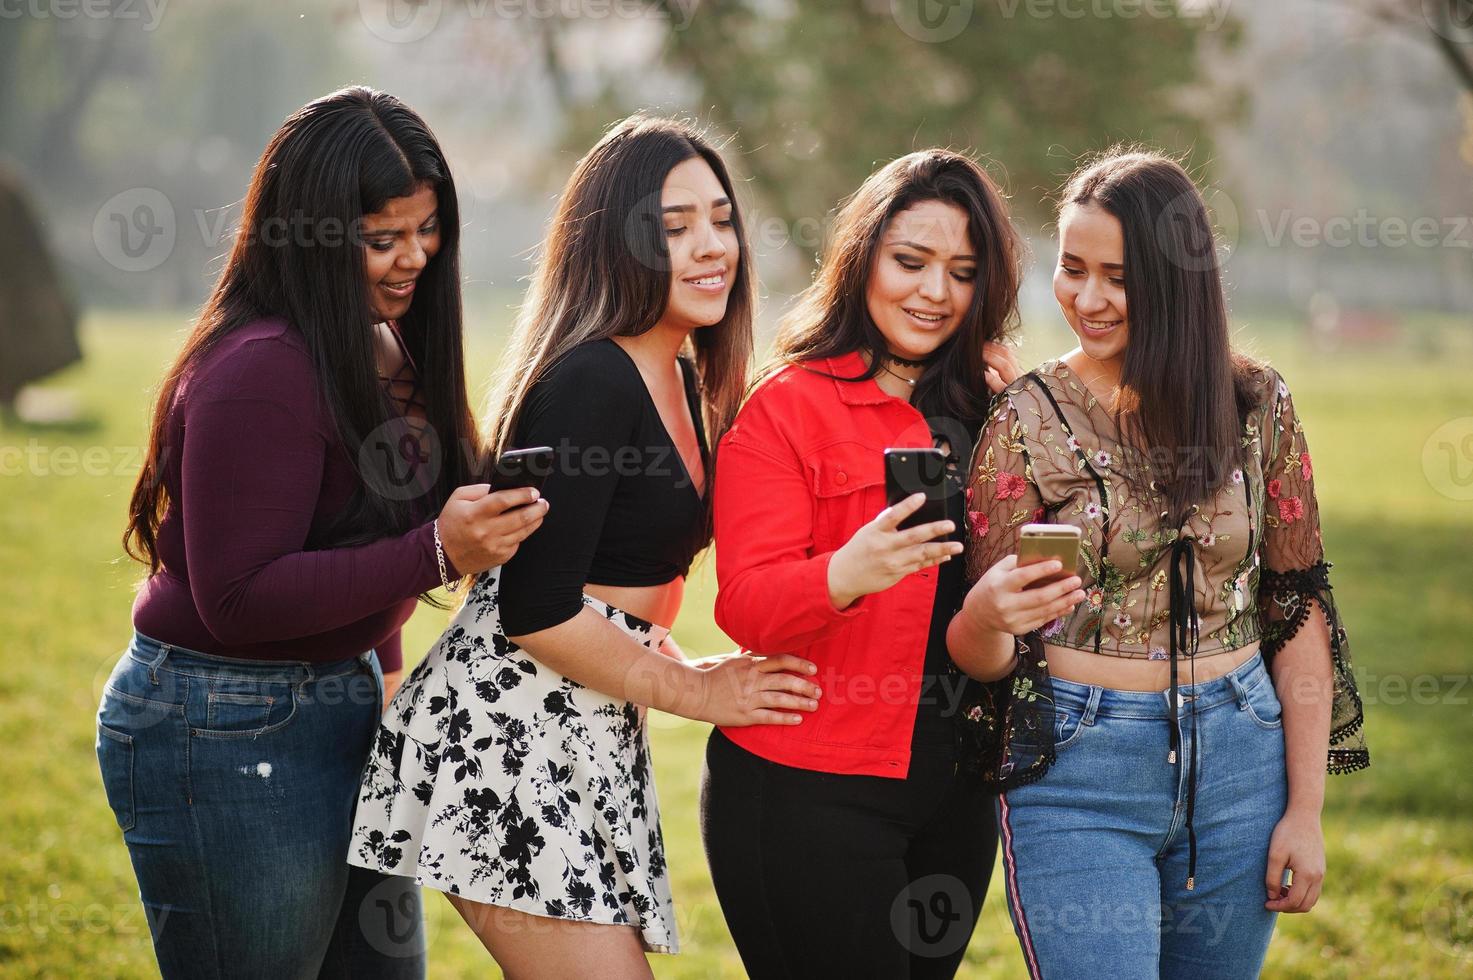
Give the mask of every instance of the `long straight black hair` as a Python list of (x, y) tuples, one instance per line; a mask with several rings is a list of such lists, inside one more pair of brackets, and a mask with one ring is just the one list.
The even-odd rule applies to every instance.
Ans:
[[(309, 543), (313, 547), (344, 546), (408, 531), (480, 469), (480, 448), (464, 378), (457, 193), (445, 157), (425, 121), (396, 97), (364, 87), (349, 87), (317, 99), (293, 113), (272, 137), (256, 165), (229, 258), (189, 337), (164, 378), (153, 410), (149, 450), (132, 495), (123, 545), (129, 554), (159, 571), (156, 534), (169, 501), (161, 479), (168, 419), (180, 381), (194, 363), (234, 330), (261, 318), (282, 317), (300, 334), (313, 361), (320, 390), (343, 443), (364, 476), (344, 510)], [(360, 452), (368, 435), (400, 416), (378, 381), (372, 328), (377, 319), (371, 304), (361, 237), (363, 219), (396, 198), (410, 196), (424, 183), (435, 189), (442, 245), (420, 274), (412, 306), (398, 326), (419, 371), (429, 431), (438, 444), (435, 467), (424, 474), (423, 493), (411, 499), (373, 490), (376, 474), (361, 471), (374, 457)]]
[(1179, 526), (1192, 506), (1211, 498), (1246, 457), (1241, 435), (1247, 414), (1262, 398), (1253, 376), (1262, 364), (1231, 349), (1227, 311), (1214, 232), (1204, 197), (1179, 162), (1153, 151), (1116, 148), (1087, 163), (1067, 181), (1058, 208), (1096, 206), (1120, 221), (1124, 245), (1124, 280), (1128, 309), (1129, 334), (1114, 411), (1121, 433), (1135, 443), (1165, 495), (1172, 526)]

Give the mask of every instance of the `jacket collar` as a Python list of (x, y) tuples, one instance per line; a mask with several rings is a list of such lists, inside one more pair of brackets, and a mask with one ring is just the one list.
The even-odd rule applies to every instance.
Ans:
[(847, 354), (826, 358), (824, 362), (826, 372), (834, 377), (833, 383), (842, 402), (851, 405), (875, 405), (899, 400), (883, 391), (873, 378), (856, 382), (841, 381), (837, 378), (851, 378), (864, 374), (868, 368), (859, 352), (855, 351)]

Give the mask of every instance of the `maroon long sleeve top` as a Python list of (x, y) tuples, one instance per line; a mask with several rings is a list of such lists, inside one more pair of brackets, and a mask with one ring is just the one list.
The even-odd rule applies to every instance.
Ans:
[(305, 550), (310, 536), (345, 506), (362, 477), (337, 433), (301, 335), (282, 319), (265, 319), (237, 329), (199, 359), (181, 383), (166, 418), (162, 478), (170, 502), (156, 534), (161, 567), (141, 588), (133, 606), (133, 627), (153, 639), (210, 654), (262, 660), (335, 661), (375, 649), (385, 672), (402, 666), (400, 630), (413, 611), (416, 595), (440, 585), (431, 519), (410, 532), (351, 547)]

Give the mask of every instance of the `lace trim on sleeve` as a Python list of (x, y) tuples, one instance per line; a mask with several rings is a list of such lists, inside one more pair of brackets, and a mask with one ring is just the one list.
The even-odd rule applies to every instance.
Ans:
[(1309, 616), (1312, 602), (1323, 610), (1329, 632), (1334, 688), (1327, 765), (1330, 774), (1343, 774), (1369, 768), (1370, 758), (1365, 739), (1363, 706), (1355, 684), (1347, 635), (1333, 599), (1329, 576), (1330, 563), (1322, 561), (1305, 569), (1286, 571), (1264, 570), (1260, 581), (1259, 612), (1262, 629), (1261, 650), (1266, 663), (1271, 666), (1273, 658), (1299, 631)]

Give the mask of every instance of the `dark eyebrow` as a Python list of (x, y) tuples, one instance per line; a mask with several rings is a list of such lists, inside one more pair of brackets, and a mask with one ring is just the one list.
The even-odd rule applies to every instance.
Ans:
[[(394, 229), (372, 230), (363, 231), (364, 238), (383, 237), (397, 237), (400, 233)], [(417, 227), (422, 227), (430, 223), (438, 218), (438, 209), (427, 218)]]
[[(695, 212), (695, 205), (674, 205), (662, 208), (662, 214), (676, 213)], [(711, 206), (712, 210), (725, 206), (729, 206), (732, 203), (728, 197), (723, 196), (712, 201)]]
[[(905, 240), (897, 241), (890, 243), (893, 245), (905, 246), (925, 253), (929, 255), (936, 255), (935, 250), (923, 245)], [(952, 261), (967, 261), (976, 262), (975, 256), (968, 254), (963, 255), (957, 255), (952, 257)]]
[[(1061, 259), (1066, 259), (1082, 265), (1087, 264), (1079, 257), (1066, 251), (1061, 253)], [(1123, 271), (1124, 265), (1117, 263), (1101, 263), (1102, 268)]]

